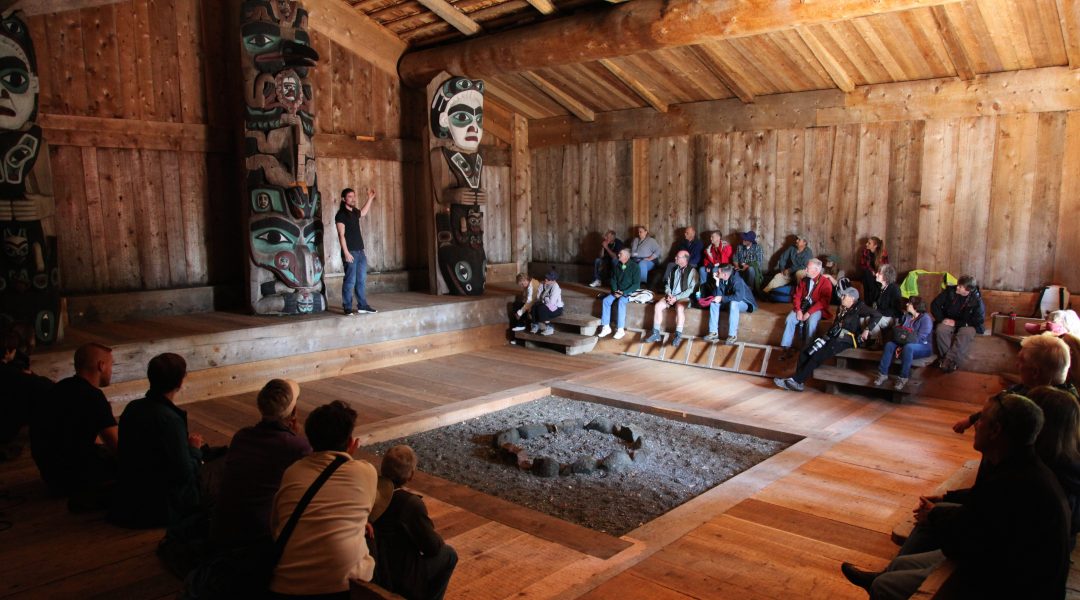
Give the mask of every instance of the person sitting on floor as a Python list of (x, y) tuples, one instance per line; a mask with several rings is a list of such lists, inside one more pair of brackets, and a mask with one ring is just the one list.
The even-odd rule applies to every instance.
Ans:
[(806, 269), (810, 260), (814, 258), (813, 252), (810, 248), (806, 239), (801, 235), (796, 235), (795, 244), (789, 247), (781, 254), (778, 264), (778, 271), (762, 291), (766, 294), (777, 288), (791, 284), (793, 278), (798, 281), (806, 275)]
[(803, 391), (805, 382), (811, 378), (815, 370), (825, 361), (846, 350), (857, 347), (869, 337), (869, 329), (862, 325), (868, 318), (870, 322), (876, 322), (880, 317), (876, 310), (868, 307), (859, 300), (859, 291), (854, 288), (848, 288), (842, 295), (840, 308), (833, 324), (825, 336), (817, 338), (810, 344), (802, 349), (795, 374), (788, 378), (774, 378), (774, 384), (781, 388), (796, 391)]
[(724, 239), (719, 231), (713, 231), (710, 235), (710, 245), (706, 247), (703, 253), (702, 265), (699, 269), (699, 281), (704, 282), (708, 280), (711, 273), (719, 266), (731, 264), (734, 251), (730, 244)]
[(638, 266), (640, 270), (640, 280), (643, 287), (646, 285), (649, 271), (654, 267), (661, 254), (661, 248), (658, 242), (652, 237), (648, 235), (648, 228), (643, 225), (639, 225), (636, 230), (637, 235), (631, 243), (631, 258)]
[(963, 274), (957, 281), (957, 285), (948, 287), (932, 301), (931, 310), (936, 323), (935, 340), (938, 352), (941, 356), (940, 368), (947, 373), (955, 372), (966, 357), (971, 343), (976, 335), (982, 335), (984, 331), (985, 307), (975, 277)]
[(274, 496), (280, 485), (284, 471), (295, 462), (312, 453), (311, 445), (301, 433), (297, 415), (297, 402), (301, 388), (295, 381), (284, 379), (272, 379), (259, 391), (256, 402), (261, 416), (260, 423), (239, 430), (233, 435), (225, 460), (219, 495), (215, 504), (210, 529), (210, 539), (219, 548), (237, 547), (271, 540), (270, 519)]
[(594, 261), (594, 280), (590, 283), (590, 287), (601, 288), (603, 273), (616, 265), (618, 261), (618, 255), (623, 247), (623, 242), (617, 238), (615, 230), (608, 230), (604, 235), (601, 244), (600, 255)]
[(360, 443), (353, 435), (358, 413), (339, 399), (314, 409), (306, 420), (304, 430), (314, 452), (286, 469), (273, 503), (271, 527), (277, 539), (310, 485), (338, 458), (344, 460), (314, 496), (302, 514), (286, 545), (270, 582), (271, 598), (288, 598), (319, 594), (323, 598), (348, 600), (350, 580), (372, 581), (375, 563), (365, 540), (365, 532), (378, 500), (378, 472), (369, 462), (351, 458)]
[(622, 248), (619, 253), (618, 261), (613, 269), (610, 284), (610, 293), (603, 298), (601, 320), (603, 327), (597, 337), (601, 338), (611, 334), (612, 330), (610, 326), (611, 308), (613, 304), (617, 304), (616, 315), (616, 329), (612, 339), (622, 339), (625, 335), (626, 310), (630, 295), (637, 291), (640, 286), (640, 270), (630, 263), (630, 252), (629, 248)]
[(564, 311), (560, 285), (557, 282), (558, 274), (553, 268), (546, 275), (538, 296), (537, 301), (533, 304), (531, 313), (532, 323), (531, 333), (540, 333), (546, 336), (554, 334), (554, 329), (550, 323), (551, 320), (562, 315)]
[(727, 345), (737, 343), (740, 314), (753, 312), (757, 307), (756, 301), (749, 287), (740, 277), (734, 276), (734, 267), (727, 263), (716, 268), (708, 284), (704, 286), (701, 302), (709, 307), (709, 334), (703, 339), (708, 342), (718, 341), (718, 323), (720, 311), (724, 308), (729, 309)]
[(940, 598), (1063, 599), (1069, 570), (1069, 507), (1054, 473), (1038, 458), (1033, 445), (1045, 419), (1042, 410), (1029, 399), (1015, 394), (999, 394), (987, 399), (976, 427), (974, 446), (983, 456), (975, 485), (964, 493), (961, 504), (945, 504), (940, 497), (922, 498), (916, 513), (917, 523), (931, 526), (940, 545), (939, 550), (897, 556), (882, 572), (864, 571), (847, 562), (840, 567), (846, 579), (868, 591), (873, 600), (909, 599), (933, 570), (947, 558), (955, 562), (956, 570), (938, 592)]
[(182, 388), (187, 372), (185, 358), (173, 353), (165, 353), (153, 357), (148, 364), (147, 372), (150, 388), (145, 397), (131, 402), (124, 410), (119, 421), (118, 466), (118, 479), (112, 506), (107, 518), (116, 525), (133, 528), (153, 528), (170, 526), (204, 508), (208, 490), (200, 488), (203, 439), (199, 434), (189, 434), (187, 414), (174, 403)]
[(516, 284), (523, 289), (520, 297), (515, 302), (512, 309), (514, 317), (512, 320), (512, 331), (525, 331), (527, 321), (531, 316), (532, 308), (539, 296), (540, 289), (542, 285), (540, 281), (530, 277), (527, 273), (519, 273), (516, 277)]
[[(681, 251), (686, 251), (689, 255), (689, 266), (696, 270), (702, 264), (704, 249), (704, 245), (697, 235), (696, 229), (690, 225), (684, 228), (683, 234), (684, 240), (677, 245), (676, 250), (676, 255)], [(666, 267), (664, 278), (666, 282), (672, 270), (678, 267), (676, 262), (670, 262)]]
[(927, 357), (932, 354), (931, 337), (934, 322), (927, 312), (925, 301), (919, 296), (912, 296), (907, 302), (903, 319), (898, 325), (911, 331), (910, 340), (901, 343), (893, 339), (885, 343), (874, 385), (879, 387), (887, 381), (890, 367), (896, 358), (900, 358), (901, 366), (894, 387), (898, 391), (903, 390), (909, 379), (913, 360)]
[(27, 345), (19, 328), (12, 326), (5, 328), (2, 335), (3, 356), (0, 360), (0, 388), (6, 392), (0, 400), (0, 462), (18, 456), (22, 451), (22, 445), (16, 441), (24, 426), (29, 425), (33, 408), (48, 394), (54, 384), (52, 379), (34, 374), (29, 368), (29, 362), (17, 359), (18, 352)]
[(756, 292), (761, 289), (763, 274), (764, 257), (763, 250), (756, 240), (756, 233), (752, 230), (740, 234), (741, 242), (734, 255), (733, 260), (737, 271), (752, 290)]
[(409, 446), (399, 445), (388, 449), (381, 463), (381, 475), (393, 482), (394, 491), (386, 511), (373, 522), (377, 561), (374, 582), (389, 591), (401, 595), (407, 600), (442, 600), (458, 560), (457, 552), (437, 533), (421, 496), (403, 488), (414, 476), (417, 463), (416, 453)]
[[(869, 237), (860, 255), (859, 266), (861, 270), (863, 287), (863, 299), (867, 305), (872, 306), (876, 304), (880, 290), (880, 281), (877, 277), (882, 266), (887, 265), (889, 261), (887, 252), (883, 241), (877, 237)], [(895, 283), (895, 270), (893, 280)]]
[(866, 301), (867, 305), (875, 307), (881, 315), (879, 322), (871, 325), (871, 337), (868, 342), (880, 344), (884, 342), (886, 332), (902, 318), (905, 310), (904, 300), (900, 293), (899, 287), (896, 283), (897, 275), (894, 266), (885, 264), (880, 267), (875, 277), (878, 292), (875, 302)]
[(685, 309), (690, 297), (697, 288), (698, 282), (696, 269), (689, 266), (689, 252), (682, 250), (676, 254), (676, 268), (671, 271), (665, 281), (665, 297), (656, 302), (654, 309), (652, 334), (644, 341), (651, 343), (660, 341), (664, 314), (669, 307), (676, 307), (676, 323), (675, 334), (672, 340), (672, 346), (676, 347), (680, 344), (685, 321)]
[(831, 318), (830, 301), (832, 294), (832, 285), (829, 279), (822, 275), (822, 262), (816, 258), (810, 260), (807, 265), (806, 276), (798, 282), (792, 300), (793, 309), (787, 316), (781, 344), (782, 349), (781, 360), (790, 358), (797, 326), (801, 326), (804, 340), (816, 332), (818, 324), (822, 318)]
[[(1066, 379), (1072, 363), (1069, 348), (1061, 339), (1051, 334), (1044, 334), (1036, 336), (1027, 336), (1021, 340), (1021, 349), (1017, 356), (1017, 365), (1021, 381), (1004, 391), (1026, 396), (1029, 390), (1041, 386), (1053, 386), (1078, 397), (1078, 389)], [(976, 412), (952, 425), (955, 433), (962, 433), (980, 418), (981, 412)]]
[(118, 429), (111, 407), (102, 389), (110, 385), (113, 367), (112, 349), (96, 342), (79, 346), (74, 355), (75, 375), (59, 381), (32, 409), (30, 428), (31, 453), (43, 480), (53, 494), (69, 497), (69, 509), (76, 511), (104, 507), (108, 486), (115, 477)]

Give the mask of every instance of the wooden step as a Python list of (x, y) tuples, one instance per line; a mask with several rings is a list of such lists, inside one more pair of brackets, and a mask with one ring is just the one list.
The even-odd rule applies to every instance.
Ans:
[(837, 393), (838, 389), (837, 384), (841, 384), (877, 390), (890, 393), (893, 401), (900, 403), (905, 396), (917, 394), (921, 388), (923, 381), (916, 379), (910, 379), (903, 390), (897, 391), (892, 387), (895, 383), (895, 379), (890, 377), (881, 387), (874, 386), (873, 382), (877, 375), (877, 372), (856, 370), (840, 367), (822, 366), (814, 371), (813, 377), (820, 381), (826, 382), (826, 392), (831, 393)]
[(594, 336), (588, 336), (562, 331), (556, 331), (551, 335), (534, 334), (527, 331), (515, 332), (515, 339), (522, 341), (526, 347), (533, 348), (543, 345), (560, 347), (566, 354), (571, 356), (590, 352), (596, 345), (598, 338)]
[(580, 314), (564, 313), (564, 314), (551, 320), (552, 323), (570, 326), (579, 328), (581, 335), (588, 336), (592, 336), (596, 334), (598, 328), (601, 324), (600, 319), (587, 314)]
[[(870, 361), (876, 363), (880, 362), (882, 351), (878, 350), (871, 350), (860, 348), (854, 348), (843, 351), (836, 356), (838, 360), (837, 365), (843, 367), (847, 363), (841, 363), (841, 359), (848, 359)], [(911, 364), (912, 368), (922, 368), (933, 364), (939, 358), (932, 354), (930, 356), (913, 360)], [(893, 364), (900, 364), (900, 359), (894, 359)]]

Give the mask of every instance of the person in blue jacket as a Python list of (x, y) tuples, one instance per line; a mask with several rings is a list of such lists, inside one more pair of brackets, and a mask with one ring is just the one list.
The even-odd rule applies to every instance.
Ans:
[(746, 312), (753, 312), (757, 307), (756, 301), (750, 288), (741, 277), (733, 277), (734, 267), (730, 264), (717, 267), (703, 290), (702, 305), (708, 298), (708, 305), (710, 314), (709, 323), (709, 333), (703, 340), (710, 342), (718, 341), (718, 323), (720, 311), (724, 308), (729, 309), (728, 330), (728, 336), (725, 343), (730, 344), (736, 343), (740, 318), (740, 314)]

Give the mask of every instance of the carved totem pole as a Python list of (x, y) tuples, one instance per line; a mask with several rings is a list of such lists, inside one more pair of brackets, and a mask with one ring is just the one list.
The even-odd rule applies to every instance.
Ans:
[(54, 216), (55, 211), (48, 149), (42, 138), (42, 128), (36, 124), (39, 88), (34, 49), (28, 29), (19, 12), (6, 12), (0, 20), (0, 155), (0, 221), (4, 250), (0, 264), (0, 320), (32, 323), (38, 342), (51, 343), (60, 336), (60, 300)]
[(483, 134), (483, 81), (454, 76), (429, 86), (431, 139), (429, 146), (429, 159), (435, 206), (435, 221), (438, 270), (437, 291), (460, 295), (482, 295), (484, 290), (486, 262), (483, 241), (483, 206), (486, 196), (482, 186), (482, 158), (478, 151)]
[(309, 75), (319, 57), (311, 47), (307, 29), (308, 13), (293, 0), (244, 0), (241, 9), (245, 111), (245, 170), (244, 201), (251, 262), (248, 266), (251, 306), (256, 314), (298, 314), (324, 311), (326, 305), (323, 290), (321, 198), (318, 191), (313, 147), (314, 123), (312, 91)]

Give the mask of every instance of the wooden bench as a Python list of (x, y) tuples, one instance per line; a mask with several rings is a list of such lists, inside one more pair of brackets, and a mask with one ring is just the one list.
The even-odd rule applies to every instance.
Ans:
[(564, 313), (564, 314), (551, 320), (555, 324), (565, 325), (578, 328), (581, 335), (588, 336), (595, 336), (598, 328), (601, 324), (600, 318), (585, 314), (578, 314)]
[[(880, 362), (882, 351), (859, 348), (853, 348), (844, 351), (836, 355), (836, 365), (842, 367), (848, 367), (848, 360), (870, 361), (876, 364)], [(912, 368), (922, 368), (932, 365), (938, 358), (935, 354), (928, 357), (913, 359), (911, 364)], [(893, 364), (901, 364), (898, 358), (893, 360)]]
[(522, 341), (527, 348), (533, 348), (547, 346), (556, 346), (570, 356), (591, 352), (598, 342), (598, 337), (562, 331), (556, 331), (551, 335), (533, 334), (526, 330), (515, 332), (515, 339)]
[(839, 390), (838, 384), (842, 384), (873, 389), (888, 392), (893, 402), (901, 403), (905, 396), (917, 394), (921, 389), (923, 381), (916, 379), (910, 379), (902, 391), (893, 389), (894, 382), (890, 380), (881, 386), (875, 386), (874, 381), (878, 372), (860, 371), (838, 366), (820, 366), (814, 372), (813, 378), (826, 383), (826, 393), (837, 394)]

